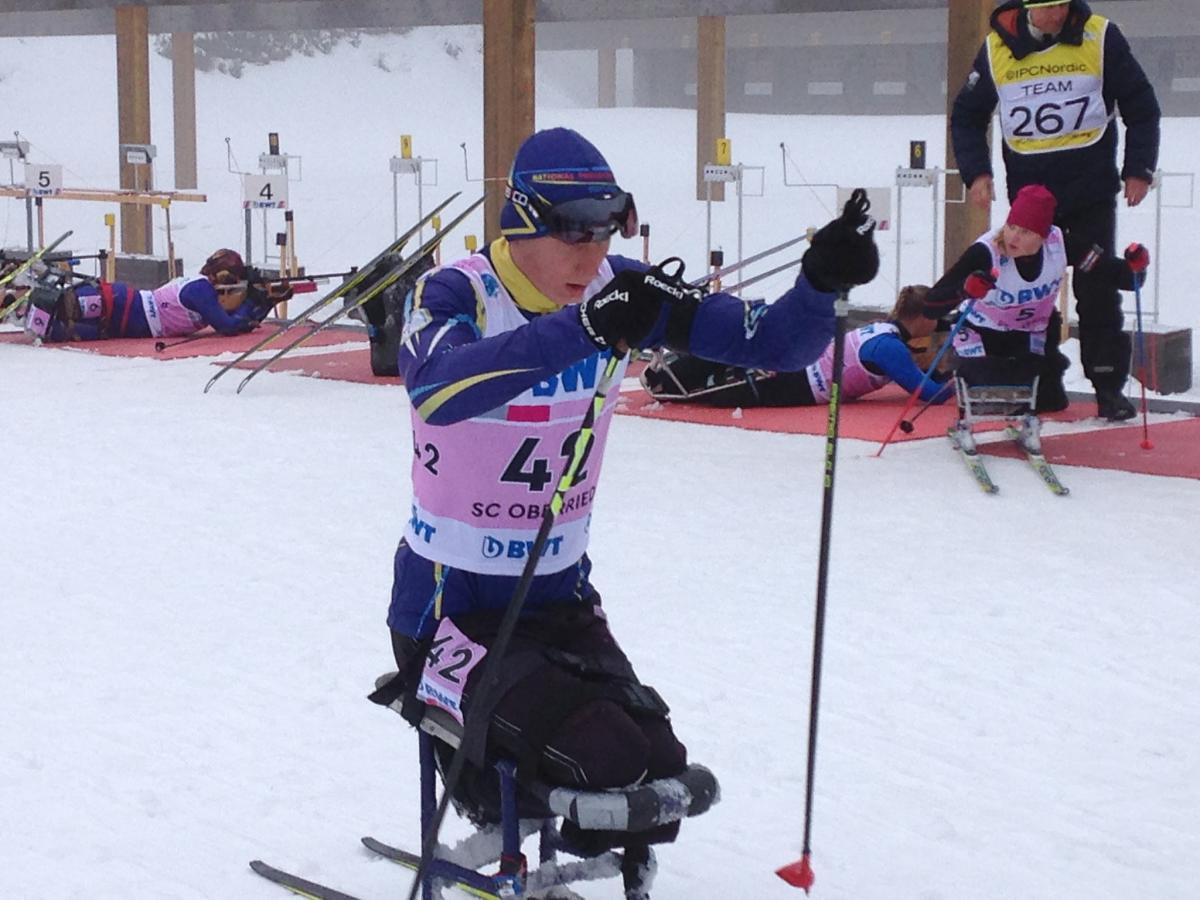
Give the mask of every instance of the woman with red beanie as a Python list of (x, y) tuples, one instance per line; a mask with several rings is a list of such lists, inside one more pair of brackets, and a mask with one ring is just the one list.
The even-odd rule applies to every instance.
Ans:
[(1143, 244), (1131, 244), (1122, 259), (1103, 256), (1097, 246), (1078, 241), (1054, 224), (1056, 197), (1041, 184), (1022, 186), (1014, 199), (1004, 225), (979, 237), (929, 291), (924, 315), (938, 319), (969, 297), (976, 299), (953, 347), (959, 360), (1002, 357), (1016, 359), (1039, 377), (1036, 411), (1059, 411), (1069, 405), (1061, 378), (1070, 362), (1058, 351), (1061, 319), (1055, 304), (1068, 264), (1123, 290), (1133, 290), (1135, 278), (1142, 279), (1150, 257)]

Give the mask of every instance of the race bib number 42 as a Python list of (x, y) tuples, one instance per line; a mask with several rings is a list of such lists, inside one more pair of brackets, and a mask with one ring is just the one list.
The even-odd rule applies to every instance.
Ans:
[(487, 649), (473, 641), (460, 631), (450, 619), (442, 619), (427, 656), (422, 676), (416, 691), (416, 697), (424, 703), (447, 710), (460, 724), (464, 724), (462, 709), (463, 691), (470, 673), (486, 655)]

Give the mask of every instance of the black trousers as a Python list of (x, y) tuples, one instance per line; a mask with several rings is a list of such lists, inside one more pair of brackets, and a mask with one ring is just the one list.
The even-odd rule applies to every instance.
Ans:
[[(752, 371), (683, 354), (669, 362), (674, 378), (662, 371), (645, 373), (651, 395), (660, 400), (671, 400), (719, 408), (737, 408), (807, 406), (817, 405), (805, 371), (764, 373)], [(677, 393), (681, 386), (689, 395), (683, 398), (661, 396), (660, 391), (668, 395)]]
[[(1061, 317), (1056, 309), (1051, 315), (1044, 337), (1044, 352), (1036, 355), (1030, 350), (1031, 336), (1028, 332), (1012, 331), (997, 331), (965, 325), (964, 329), (972, 329), (982, 337), (986, 358), (1012, 358), (1028, 362), (1035, 369), (1030, 376), (1037, 375), (1039, 380), (1036, 404), (1036, 412), (1058, 411), (1066, 408), (1069, 402), (1065, 392), (1063, 376), (1070, 362), (1059, 350), (1061, 327)], [(959, 363), (959, 368), (973, 360), (964, 360)]]
[[(484, 662), (472, 672), (463, 695), (466, 718), (487, 714), (486, 760), (468, 766), (456, 796), (478, 821), (499, 821), (498, 779), (488, 763), (498, 758), (516, 759), (520, 765), (534, 765), (539, 780), (585, 790), (600, 790), (681, 774), (687, 766), (687, 749), (673, 733), (664, 703), (659, 709), (646, 692), (596, 606), (574, 603), (537, 611), (521, 619), (507, 649), (497, 698), (485, 708), (471, 702)], [(673, 841), (678, 831), (678, 822), (632, 836), (618, 832), (581, 832), (575, 828), (569, 839), (579, 848), (597, 852), (634, 841), (641, 844)], [(415, 690), (427, 644), (392, 632), (396, 662)], [(500, 615), (491, 613), (454, 618), (455, 624), (474, 641), (488, 647), (492, 643)], [(537, 810), (522, 809), (522, 815), (538, 815)]]
[[(1129, 376), (1132, 345), (1131, 339), (1124, 331), (1124, 319), (1120, 292), (1101, 275), (1076, 270), (1073, 286), (1079, 323), (1081, 360), (1085, 375), (1097, 390), (1121, 390)], [(1058, 218), (1056, 224), (1080, 238), (1100, 248), (1107, 258), (1116, 258), (1116, 197)]]

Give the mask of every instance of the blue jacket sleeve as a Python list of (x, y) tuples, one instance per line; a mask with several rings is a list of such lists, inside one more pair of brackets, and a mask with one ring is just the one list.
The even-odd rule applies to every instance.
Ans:
[(799, 371), (819, 357), (834, 336), (834, 294), (817, 291), (801, 273), (790, 289), (770, 304), (761, 300), (745, 300), (726, 293), (712, 293), (700, 303), (691, 327), (689, 352), (701, 358), (736, 366), (783, 371)]
[(216, 288), (207, 279), (197, 279), (186, 284), (181, 291), (179, 296), (181, 304), (202, 316), (205, 322), (221, 334), (226, 335), (238, 334), (249, 330), (254, 324), (244, 317), (231, 315), (220, 305)]
[[(914, 361), (908, 348), (898, 335), (887, 333), (868, 339), (859, 347), (859, 358), (862, 363), (868, 364), (875, 370), (889, 377), (901, 387), (911, 393), (921, 384), (924, 374)], [(940, 378), (935, 374), (922, 388), (919, 400), (926, 401), (944, 402), (951, 394), (942, 383), (944, 376)]]
[(797, 372), (819, 357), (833, 339), (834, 331), (833, 294), (827, 294), (811, 286), (804, 276), (800, 274), (790, 290), (770, 304), (762, 300), (742, 300), (731, 294), (713, 294), (701, 303), (691, 327), (691, 352), (703, 358), (735, 366), (762, 368), (780, 372)]
[[(731, 294), (721, 292), (710, 294), (699, 304), (690, 328), (688, 352), (697, 357), (734, 366), (782, 371), (799, 371), (819, 357), (834, 336), (834, 294), (817, 291), (801, 273), (790, 289), (772, 303), (759, 300), (744, 300)], [(663, 314), (645, 343), (647, 347), (662, 346), (666, 339), (666, 323), (670, 313), (669, 307), (664, 307)], [(631, 268), (644, 270), (648, 267), (641, 262), (618, 256), (609, 256), (614, 275)]]
[(420, 282), (408, 302), (398, 366), (417, 414), (432, 424), (452, 424), (494, 409), (571, 365), (598, 353), (584, 331), (575, 306), (536, 316), (519, 328), (491, 337), (483, 337), (474, 290), (466, 276), (454, 270), (438, 270)]
[(991, 154), (988, 142), (992, 116), (998, 101), (998, 95), (991, 75), (986, 42), (980, 48), (966, 81), (956, 96), (952, 109), (950, 127), (953, 149), (963, 183), (969, 187), (978, 176), (992, 174)]

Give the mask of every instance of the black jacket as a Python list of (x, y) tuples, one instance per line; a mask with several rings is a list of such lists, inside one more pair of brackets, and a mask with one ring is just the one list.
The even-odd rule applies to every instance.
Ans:
[[(1103, 96), (1110, 115), (1115, 105), (1126, 127), (1124, 164), (1118, 174), (1116, 162), (1117, 132), (1115, 120), (1110, 121), (1101, 139), (1090, 146), (1037, 154), (1018, 154), (1003, 146), (1007, 188), (1010, 200), (1023, 185), (1039, 183), (1051, 189), (1058, 201), (1057, 220), (1069, 219), (1075, 211), (1097, 204), (1113, 205), (1123, 178), (1132, 176), (1150, 180), (1157, 165), (1160, 111), (1154, 90), (1118, 27), (1110, 20), (1105, 36), (1104, 51)], [(991, 156), (987, 141), (992, 115), (998, 102), (986, 41), (977, 55), (968, 79), (955, 99), (951, 117), (951, 134), (955, 155), (964, 183), (970, 185), (980, 174), (992, 174)], [(1050, 44), (1042, 44), (1030, 34), (1021, 0), (1009, 0), (992, 13), (991, 26), (1018, 60)], [(1067, 22), (1053, 42), (1081, 46), (1084, 26), (1091, 12), (1084, 0), (1071, 0)]]

